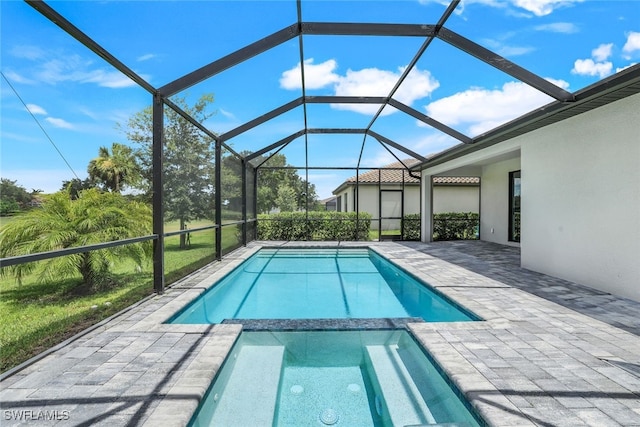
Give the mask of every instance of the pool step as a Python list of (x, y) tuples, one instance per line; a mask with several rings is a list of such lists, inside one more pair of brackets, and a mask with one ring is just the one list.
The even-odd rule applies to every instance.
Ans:
[(435, 420), (407, 369), (398, 353), (397, 345), (370, 345), (366, 347), (367, 366), (377, 396), (376, 407), (380, 412), (383, 419), (395, 426), (435, 424)]
[(211, 426), (233, 426), (272, 425), (276, 407), (280, 376), (284, 355), (284, 346), (243, 346), (238, 354), (233, 371), (220, 397), (210, 423)]

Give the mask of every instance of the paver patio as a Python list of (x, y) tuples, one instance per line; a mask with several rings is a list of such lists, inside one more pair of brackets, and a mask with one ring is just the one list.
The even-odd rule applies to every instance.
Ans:
[[(370, 242), (366, 244), (483, 318), (483, 322), (411, 323), (406, 326), (426, 348), (489, 424), (499, 426), (640, 426), (640, 303), (619, 298), (518, 267), (519, 249), (477, 242), (408, 243)], [(339, 245), (335, 242), (315, 243), (255, 242), (181, 280), (163, 294), (144, 301), (72, 342), (60, 346), (40, 360), (1, 380), (2, 425), (45, 425), (186, 425), (243, 326), (236, 324), (206, 325), (166, 325), (161, 322), (262, 246)], [(341, 242), (340, 246), (364, 246), (362, 242)]]

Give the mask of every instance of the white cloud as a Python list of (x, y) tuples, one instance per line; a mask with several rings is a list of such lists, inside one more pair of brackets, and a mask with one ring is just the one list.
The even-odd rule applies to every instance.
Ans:
[[(554, 10), (563, 7), (569, 6), (575, 3), (585, 1), (583, 0), (512, 0), (508, 1), (492, 0), (462, 0), (460, 4), (456, 9), (456, 14), (462, 14), (467, 5), (476, 4), (497, 8), (506, 8), (510, 4), (516, 7), (524, 10), (537, 16), (543, 16), (551, 14)], [(450, 2), (446, 0), (418, 0), (422, 4), (438, 3), (447, 6)], [(507, 9), (510, 14), (514, 12), (511, 10)]]
[(532, 13), (537, 16), (545, 16), (550, 14), (556, 9), (572, 5), (573, 3), (577, 3), (584, 0), (513, 0), (514, 5)]
[(136, 86), (136, 83), (120, 72), (114, 71), (113, 72), (102, 70), (94, 70), (87, 73), (85, 77), (78, 80), (82, 83), (95, 83), (102, 87), (115, 88), (122, 88)]
[[(339, 82), (335, 85), (335, 96), (388, 96), (391, 91), (406, 68), (401, 66), (396, 72), (374, 68), (369, 68), (356, 71), (348, 70), (346, 75), (340, 78)], [(433, 78), (429, 71), (413, 68), (396, 92), (393, 98), (407, 105), (412, 105), (416, 100), (428, 96), (439, 87), (439, 82)], [(376, 104), (335, 104), (333, 108), (359, 112), (365, 114), (375, 114), (380, 106)], [(383, 115), (394, 113), (394, 109), (385, 109)]]
[(19, 45), (11, 49), (11, 55), (18, 58), (22, 58), (30, 60), (36, 60), (41, 58), (45, 56), (45, 51), (39, 47), (30, 45)]
[(616, 73), (617, 73), (624, 70), (629, 68), (635, 65), (638, 65), (635, 62), (623, 67), (620, 67), (616, 68)]
[(538, 31), (544, 31), (558, 33), (570, 34), (579, 32), (578, 26), (572, 23), (566, 22), (556, 22), (558, 23), (553, 23), (535, 26), (534, 29)]
[[(445, 98), (440, 99), (431, 103), (425, 107), (428, 115), (437, 120), (459, 130), (471, 136), (475, 136), (531, 111), (551, 101), (551, 97), (521, 82), (507, 82), (499, 89), (472, 88)], [(548, 79), (553, 83), (564, 88), (568, 87), (567, 82)]]
[(236, 118), (234, 114), (221, 108), (217, 110), (224, 116), (224, 117), (235, 120)]
[(397, 161), (396, 158), (387, 151), (383, 149), (379, 149), (376, 153), (362, 158), (361, 163), (361, 167), (377, 167), (384, 166)]
[(17, 83), (26, 84), (33, 84), (36, 82), (32, 80), (27, 78), (22, 75), (10, 70), (9, 70), (4, 73), (7, 78), (12, 81)]
[[(47, 52), (40, 55), (31, 55), (35, 63), (20, 73), (10, 72), (8, 77), (17, 82), (33, 84), (39, 82), (53, 85), (64, 82), (87, 83), (94, 83), (101, 87), (114, 88), (121, 88), (135, 86), (134, 82), (118, 71), (112, 69), (96, 67), (92, 61), (75, 54), (67, 55), (57, 52)], [(141, 75), (144, 79), (148, 80), (149, 76)]]
[(510, 57), (519, 56), (527, 54), (536, 50), (537, 49), (533, 47), (521, 46), (504, 46), (496, 50), (498, 54), (504, 57)]
[[(463, 13), (467, 5), (474, 4), (480, 4), (492, 7), (499, 8), (503, 8), (508, 5), (504, 1), (496, 0), (462, 0), (458, 6), (455, 10), (455, 13), (459, 15)], [(450, 2), (449, 0), (419, 0), (419, 3), (424, 4), (428, 4), (435, 3), (440, 4), (444, 6), (449, 6)]]
[(482, 38), (479, 43), (504, 57), (521, 56), (532, 52), (536, 50), (536, 47), (530, 46), (518, 46), (506, 44), (506, 41), (517, 35), (515, 32), (510, 31), (499, 35), (497, 39), (487, 38)]
[(628, 54), (629, 53), (640, 50), (640, 32), (629, 32), (627, 35), (627, 40), (625, 44), (622, 49), (623, 52)]
[(601, 79), (611, 74), (613, 65), (610, 61), (602, 62), (596, 62), (591, 59), (577, 59), (574, 64), (574, 68), (570, 71), (574, 74), (592, 76), (597, 76)]
[(89, 108), (85, 106), (79, 106), (78, 108), (79, 112), (85, 115), (94, 120), (98, 120), (101, 118), (100, 115), (95, 112)]
[[(319, 64), (313, 64), (314, 59), (311, 58), (304, 61), (305, 85), (305, 89), (318, 89), (339, 81), (339, 76), (333, 72), (337, 67), (337, 62), (333, 59), (331, 59)], [(295, 67), (282, 73), (280, 84), (281, 88), (292, 90), (302, 88), (301, 71), (301, 65), (299, 62)]]
[(139, 62), (147, 61), (156, 57), (157, 55), (149, 53), (140, 56), (135, 59)]
[(26, 104), (28, 111), (35, 115), (39, 114), (42, 115), (47, 115), (47, 113), (45, 109), (35, 104)]
[(600, 62), (604, 61), (610, 57), (612, 52), (613, 44), (614, 43), (611, 43), (607, 44), (602, 44), (593, 50), (592, 51), (592, 56), (594, 60)]
[(59, 128), (68, 129), (72, 129), (75, 127), (70, 123), (68, 122), (63, 119), (51, 117), (49, 117), (45, 118), (45, 120), (54, 126)]
[[(453, 146), (461, 143), (460, 141), (444, 133), (434, 130), (434, 132), (430, 134), (417, 139), (412, 143), (414, 144), (412, 150), (419, 153), (432, 153), (423, 156), (428, 158), (431, 155), (442, 151)], [(422, 127), (427, 126), (422, 122), (418, 122), (418, 126)]]
[[(399, 67), (397, 71), (382, 70), (377, 68), (367, 68), (359, 70), (348, 69), (344, 77), (334, 72), (337, 67), (337, 62), (332, 59), (316, 65), (312, 64), (312, 59), (305, 61), (305, 75), (306, 87), (310, 89), (317, 89), (331, 85), (335, 96), (388, 96), (404, 71), (406, 67)], [(428, 96), (439, 86), (439, 82), (427, 71), (414, 68), (407, 76), (403, 83), (395, 93), (394, 98), (403, 103), (410, 105), (418, 99)], [(280, 81), (281, 87), (288, 89), (300, 89), (300, 63), (292, 69), (283, 72)], [(332, 104), (333, 108), (358, 112), (365, 114), (374, 114), (380, 107), (376, 104)], [(385, 114), (390, 114), (394, 110), (387, 109)]]

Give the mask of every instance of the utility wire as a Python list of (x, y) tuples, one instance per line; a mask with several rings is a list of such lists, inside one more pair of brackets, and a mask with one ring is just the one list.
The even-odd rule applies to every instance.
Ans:
[(35, 116), (27, 106), (23, 99), (20, 96), (7, 77), (0, 70), (0, 73), (9, 86), (31, 116), (45, 135), (51, 144), (55, 149), (68, 167), (76, 178), (80, 180), (79, 176), (76, 173), (52, 139)]

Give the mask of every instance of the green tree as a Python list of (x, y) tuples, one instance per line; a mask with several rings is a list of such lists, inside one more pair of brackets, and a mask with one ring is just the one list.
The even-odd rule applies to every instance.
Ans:
[(16, 201), (12, 200), (8, 200), (0, 199), (0, 216), (7, 216), (20, 211), (20, 207)]
[(129, 185), (133, 185), (140, 180), (140, 172), (134, 156), (133, 151), (130, 147), (119, 143), (112, 143), (111, 153), (107, 147), (100, 147), (98, 156), (90, 161), (87, 170), (91, 181), (99, 184), (104, 189), (113, 192), (120, 193), (123, 187)]
[(0, 215), (6, 215), (18, 211), (27, 207), (32, 199), (32, 195), (22, 186), (17, 184), (17, 180), (12, 180), (5, 178), (0, 178)]
[[(164, 120), (163, 163), (163, 190), (165, 217), (166, 221), (179, 220), (180, 229), (185, 229), (187, 223), (193, 220), (204, 218), (212, 219), (214, 211), (214, 191), (215, 153), (213, 140), (198, 129), (170, 108), (166, 108)], [(141, 180), (136, 184), (150, 199), (152, 190), (152, 108), (148, 107), (130, 118), (126, 125), (125, 132), (129, 140), (135, 143), (134, 155), (141, 172)], [(214, 99), (212, 94), (204, 94), (193, 106), (189, 106), (184, 98), (172, 98), (172, 101), (197, 121), (203, 123), (215, 113), (208, 110)], [(181, 234), (180, 247), (187, 248), (185, 236)]]
[[(294, 169), (260, 169), (258, 171), (257, 210), (260, 213), (267, 213), (276, 208), (283, 209), (278, 204), (277, 200), (278, 196), (278, 187), (281, 185), (286, 185), (292, 189), (295, 194), (296, 205), (296, 209), (303, 210), (307, 208), (307, 195), (309, 199), (309, 210), (311, 210), (317, 201), (318, 197), (314, 185), (301, 178)], [(269, 159), (263, 166), (274, 167), (286, 167), (290, 166), (287, 162), (286, 156), (282, 154), (276, 154)]]
[(232, 154), (223, 152), (221, 171), (221, 181), (220, 185), (223, 204), (226, 200), (226, 210), (223, 214), (223, 219), (236, 220), (241, 220), (242, 202), (242, 161)]
[[(78, 199), (72, 200), (66, 192), (57, 192), (45, 201), (41, 208), (29, 211), (4, 227), (0, 232), (0, 257), (6, 257), (51, 251), (142, 236), (151, 234), (151, 208), (145, 204), (132, 201), (117, 193), (104, 193), (96, 189), (82, 191)], [(0, 274), (13, 274), (19, 282), (26, 275), (36, 270), (41, 282), (53, 281), (81, 274), (83, 281), (82, 287), (88, 290), (113, 284), (113, 279), (109, 273), (109, 267), (124, 258), (132, 259), (140, 268), (150, 255), (151, 245), (146, 242), (119, 246), (112, 248), (74, 254), (45, 260), (38, 263), (30, 262), (1, 269)]]
[(281, 212), (292, 212), (296, 209), (297, 205), (297, 201), (296, 194), (293, 188), (285, 184), (278, 186), (277, 191), (276, 204), (279, 208)]
[(86, 190), (91, 188), (95, 188), (94, 182), (89, 178), (82, 180), (78, 178), (72, 178), (74, 179), (63, 181), (61, 188), (59, 191), (63, 191), (69, 194), (70, 198), (74, 200), (78, 198), (81, 191)]

